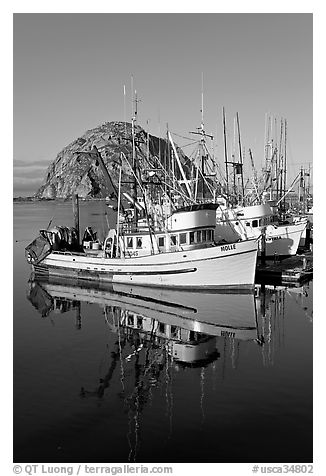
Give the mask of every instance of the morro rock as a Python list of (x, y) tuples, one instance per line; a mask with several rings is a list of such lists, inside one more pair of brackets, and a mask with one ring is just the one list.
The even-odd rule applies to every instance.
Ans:
[[(120, 167), (122, 168), (123, 180), (124, 184), (133, 180), (133, 174), (131, 169), (133, 144), (132, 137), (132, 127), (130, 123), (118, 122), (108, 122), (88, 131), (63, 149), (49, 166), (44, 183), (35, 194), (35, 198), (52, 199), (66, 199), (76, 193), (82, 198), (102, 198), (106, 196), (108, 188), (101, 168), (95, 158), (86, 154), (95, 145), (100, 153), (112, 179), (115, 185), (118, 185)], [(167, 164), (167, 156), (169, 147), (166, 140), (148, 134), (139, 126), (135, 126), (134, 143), (137, 157), (140, 162), (142, 170), (153, 168), (161, 168)], [(180, 160), (185, 164), (186, 158), (181, 149), (177, 147)]]

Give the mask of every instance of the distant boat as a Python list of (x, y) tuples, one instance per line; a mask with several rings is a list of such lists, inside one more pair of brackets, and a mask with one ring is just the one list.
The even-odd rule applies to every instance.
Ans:
[[(224, 208), (220, 207), (217, 211), (217, 223), (215, 233), (215, 239), (233, 240), (240, 237), (242, 239), (258, 238), (262, 236), (262, 232), (265, 231), (265, 241), (266, 257), (272, 258), (276, 255), (280, 257), (296, 255), (301, 237), (307, 226), (307, 220), (305, 219), (297, 223), (281, 224), (273, 223), (272, 218), (273, 213), (269, 203), (264, 204), (231, 208)], [(261, 255), (262, 247), (262, 239), (259, 239), (259, 255)]]

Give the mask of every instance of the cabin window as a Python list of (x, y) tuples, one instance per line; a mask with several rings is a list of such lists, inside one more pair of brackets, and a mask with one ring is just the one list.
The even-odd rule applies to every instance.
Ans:
[(171, 328), (171, 337), (174, 338), (178, 338), (178, 329), (177, 327), (172, 325)]
[(207, 230), (207, 239), (208, 241), (212, 241), (213, 239), (213, 231), (211, 230)]
[(159, 323), (159, 331), (161, 334), (165, 334), (165, 324), (163, 323)]
[(176, 246), (177, 244), (177, 237), (176, 235), (172, 235), (170, 236), (171, 244), (172, 246)]
[(195, 240), (195, 234), (194, 232), (190, 232), (189, 239), (190, 244), (193, 244)]
[(136, 240), (136, 247), (139, 248), (137, 249), (142, 248), (142, 239), (141, 237), (137, 237)]
[(199, 243), (201, 242), (201, 231), (197, 231), (196, 234), (196, 242)]
[(202, 230), (202, 241), (206, 241), (207, 237), (206, 234), (206, 230)]
[(252, 227), (258, 227), (258, 220), (256, 219), (252, 221)]
[(188, 243), (187, 242), (187, 234), (185, 233), (180, 233), (179, 238), (180, 245)]
[(249, 227), (251, 226), (250, 222), (245, 222), (245, 224), (248, 228)]
[(159, 237), (158, 240), (158, 246), (160, 247), (164, 247), (165, 245), (165, 237)]
[(132, 315), (128, 315), (128, 320), (127, 318), (128, 326), (133, 326), (134, 324), (134, 316)]
[(141, 317), (137, 316), (137, 327), (138, 329), (142, 329), (143, 327), (143, 319)]
[(133, 238), (131, 237), (127, 237), (127, 248), (133, 248)]

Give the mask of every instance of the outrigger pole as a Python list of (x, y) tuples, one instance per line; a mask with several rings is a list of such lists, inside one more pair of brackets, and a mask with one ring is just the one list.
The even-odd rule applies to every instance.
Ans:
[(168, 132), (168, 137), (173, 149), (174, 154), (180, 171), (184, 182), (187, 189), (188, 195), (189, 193), (189, 198), (192, 199), (192, 194), (188, 181), (186, 177), (181, 163), (174, 143), (171, 135), (169, 131)]

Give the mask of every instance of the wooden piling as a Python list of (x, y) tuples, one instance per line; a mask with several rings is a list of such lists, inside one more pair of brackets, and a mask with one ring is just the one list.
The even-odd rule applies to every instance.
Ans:
[(80, 245), (80, 234), (79, 215), (79, 201), (78, 194), (73, 194), (72, 200), (73, 210), (74, 222), (74, 226), (77, 232), (78, 248)]

